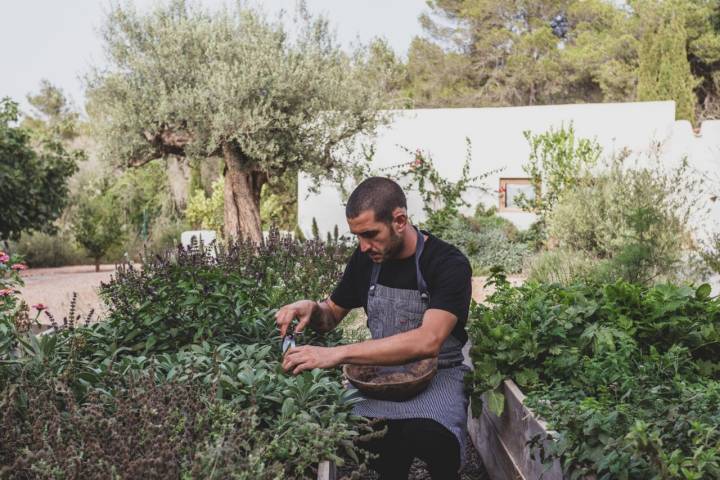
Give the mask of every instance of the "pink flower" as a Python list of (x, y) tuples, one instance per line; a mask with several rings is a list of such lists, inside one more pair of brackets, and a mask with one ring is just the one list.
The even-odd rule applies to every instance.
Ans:
[(17, 264), (13, 264), (11, 267), (11, 269), (18, 271), (25, 270), (28, 268), (26, 265), (19, 263)]
[(0, 289), (0, 297), (10, 295), (15, 292), (15, 290), (11, 288), (6, 288), (4, 289)]
[(11, 258), (4, 252), (0, 252), (0, 263), (4, 263), (8, 261)]
[(35, 309), (39, 311), (42, 311), (47, 309), (48, 307), (45, 305), (41, 303), (38, 303), (38, 304), (31, 306)]

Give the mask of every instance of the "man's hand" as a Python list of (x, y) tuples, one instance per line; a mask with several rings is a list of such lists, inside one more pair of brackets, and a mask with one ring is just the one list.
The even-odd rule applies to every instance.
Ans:
[(329, 297), (320, 303), (309, 300), (301, 300), (291, 304), (282, 307), (276, 314), (276, 323), (282, 336), (286, 335), (287, 329), (292, 322), (294, 318), (298, 318), (299, 322), (295, 329), (296, 334), (302, 332), (308, 324), (316, 331), (320, 333), (331, 331), (347, 314), (350, 311), (335, 304)]
[(281, 336), (285, 336), (288, 328), (292, 322), (294, 318), (298, 318), (299, 322), (295, 329), (295, 333), (300, 333), (310, 321), (313, 312), (317, 305), (317, 303), (311, 300), (301, 300), (290, 304), (286, 305), (279, 309), (275, 316), (277, 325), (280, 330)]
[(283, 362), (283, 369), (287, 372), (291, 371), (295, 376), (305, 370), (311, 370), (315, 368), (329, 368), (334, 367), (340, 363), (340, 357), (336, 354), (338, 353), (335, 347), (323, 347), (307, 345), (289, 349), (285, 355)]

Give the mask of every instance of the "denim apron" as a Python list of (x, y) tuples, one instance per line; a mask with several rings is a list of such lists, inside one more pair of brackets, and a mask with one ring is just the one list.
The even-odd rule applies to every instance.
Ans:
[[(423, 418), (437, 421), (456, 436), (460, 447), (461, 463), (464, 463), (468, 400), (464, 392), (464, 377), (469, 368), (463, 365), (462, 342), (450, 334), (442, 345), (438, 359), (438, 371), (426, 389), (413, 398), (399, 402), (365, 398), (354, 406), (353, 413), (369, 418), (402, 419)], [(382, 264), (373, 264), (367, 304), (368, 325), (373, 339), (384, 338), (420, 327), (429, 303), (429, 294), (426, 283), (420, 270), (420, 257), (424, 249), (425, 240), (423, 235), (416, 227), (417, 239), (415, 258), (417, 290), (390, 288), (377, 283)]]

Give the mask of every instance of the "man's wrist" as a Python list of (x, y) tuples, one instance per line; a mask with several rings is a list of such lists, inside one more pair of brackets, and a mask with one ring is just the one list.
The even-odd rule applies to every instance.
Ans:
[(330, 348), (334, 355), (334, 365), (340, 365), (346, 363), (347, 359), (347, 349), (348, 345), (341, 345)]
[(309, 324), (316, 332), (322, 333), (327, 330), (327, 326), (324, 317), (324, 313), (320, 304), (318, 301), (312, 301), (314, 302), (311, 309), (310, 316), (310, 320)]

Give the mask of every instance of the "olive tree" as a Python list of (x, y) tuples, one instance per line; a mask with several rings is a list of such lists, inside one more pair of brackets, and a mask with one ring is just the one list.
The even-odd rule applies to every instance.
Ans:
[(177, 0), (142, 15), (128, 5), (116, 6), (110, 11), (102, 33), (110, 67), (96, 70), (88, 76), (88, 109), (106, 157), (125, 166), (136, 167), (169, 155), (207, 158), (220, 155), (224, 160), (224, 226), (226, 237), (246, 237), (258, 242), (262, 239), (259, 205), (261, 189), (271, 176), (302, 170), (318, 178), (334, 171), (347, 171), (353, 140), (358, 133), (371, 134), (384, 117), (378, 109), (383, 102), (381, 90), (373, 86), (378, 77), (375, 64), (367, 61), (366, 51), (359, 50), (350, 55), (340, 50), (325, 19), (311, 17), (301, 8), (294, 31), (287, 30), (280, 17), (271, 21), (259, 11), (239, 6), (212, 13), (188, 1)]

